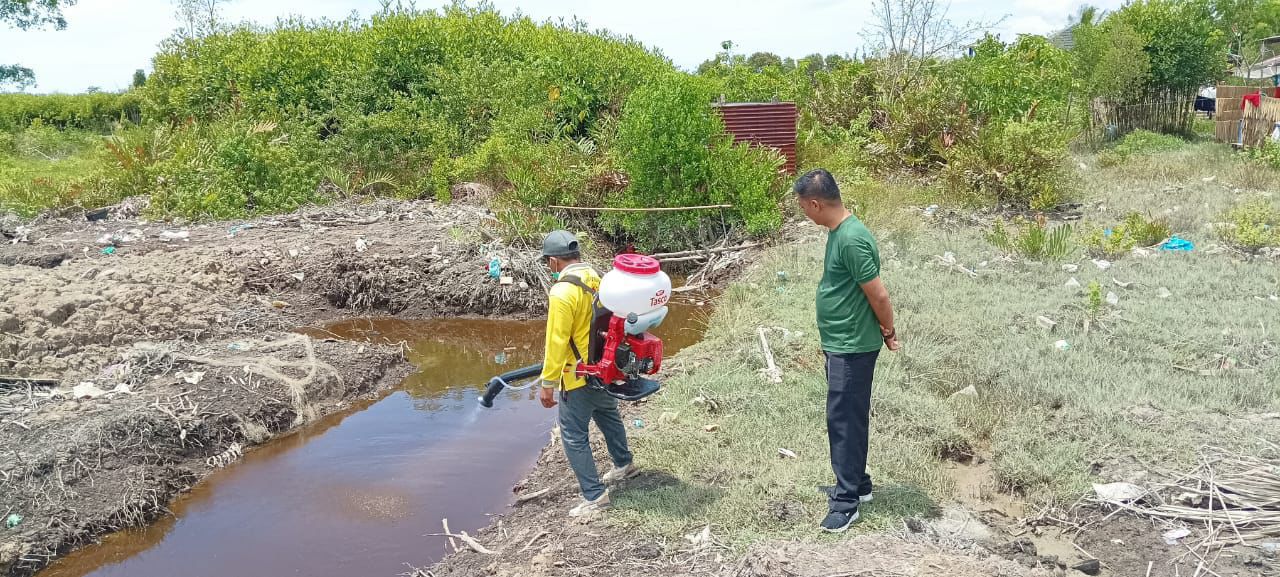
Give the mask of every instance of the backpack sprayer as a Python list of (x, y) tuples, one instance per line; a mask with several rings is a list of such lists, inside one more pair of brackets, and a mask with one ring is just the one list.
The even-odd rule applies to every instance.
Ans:
[[(647, 331), (661, 325), (668, 312), (666, 305), (671, 295), (671, 281), (660, 268), (659, 262), (652, 257), (634, 254), (621, 254), (614, 259), (614, 268), (604, 275), (598, 291), (592, 289), (578, 278), (569, 275), (557, 281), (575, 285), (592, 297), (593, 314), (587, 355), (583, 356), (571, 339), (570, 344), (578, 363), (575, 374), (587, 378), (588, 386), (602, 390), (620, 400), (633, 401), (647, 397), (660, 389), (660, 383), (642, 376), (656, 374), (661, 366), (663, 350), (662, 341)], [(483, 407), (492, 407), (495, 397), (505, 388), (521, 389), (531, 385), (515, 388), (511, 383), (538, 376), (542, 372), (543, 364), (537, 364), (507, 372), (491, 379), (479, 401)]]

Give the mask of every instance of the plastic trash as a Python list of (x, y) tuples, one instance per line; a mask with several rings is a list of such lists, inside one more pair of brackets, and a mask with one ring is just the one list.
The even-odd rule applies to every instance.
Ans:
[(1159, 246), (1160, 249), (1165, 251), (1180, 252), (1191, 252), (1194, 248), (1194, 244), (1190, 241), (1174, 235)]
[(488, 273), (491, 278), (497, 279), (501, 277), (501, 260), (494, 256), (489, 262), (488, 267)]
[(1119, 302), (1119, 298), (1117, 294), (1109, 291), (1106, 296), (1105, 301), (1111, 306), (1118, 306)]
[(233, 226), (228, 229), (228, 236), (233, 237), (237, 234), (246, 230), (256, 228), (256, 225), (252, 223), (246, 223), (242, 224)]
[(186, 230), (176, 231), (164, 230), (159, 235), (161, 239), (166, 241), (183, 240), (189, 240), (190, 232)]
[(6, 529), (13, 529), (22, 523), (24, 516), (14, 513), (9, 515), (5, 520), (5, 525)]
[(1190, 535), (1191, 531), (1185, 528), (1181, 528), (1168, 531), (1162, 534), (1162, 535), (1167, 545), (1176, 545), (1178, 541)]
[(505, 365), (508, 361), (508, 357), (505, 351), (501, 351), (496, 354), (494, 358), (494, 362), (499, 365)]
[(638, 428), (642, 428), (646, 425), (645, 424), (644, 420), (638, 418), (633, 420), (633, 427)]
[(358, 237), (355, 242), (355, 249), (357, 253), (361, 253), (367, 250), (369, 243), (362, 237)]
[(1134, 484), (1122, 482), (1105, 484), (1093, 484), (1093, 487), (1098, 497), (1105, 502), (1114, 503), (1127, 503), (1135, 501), (1147, 495), (1148, 491)]
[(934, 216), (940, 207), (935, 204), (929, 206), (924, 209), (924, 215), (928, 217)]
[(1059, 351), (1066, 351), (1070, 350), (1071, 346), (1069, 342), (1065, 340), (1059, 340), (1054, 343), (1055, 349)]
[(116, 248), (113, 246), (108, 246), (100, 250), (102, 255), (112, 255), (116, 252)]
[(252, 349), (252, 345), (248, 343), (242, 342), (234, 342), (227, 345), (228, 350), (237, 351), (247, 351)]
[(787, 282), (788, 278), (788, 272), (780, 270), (776, 272), (776, 277), (779, 282)]

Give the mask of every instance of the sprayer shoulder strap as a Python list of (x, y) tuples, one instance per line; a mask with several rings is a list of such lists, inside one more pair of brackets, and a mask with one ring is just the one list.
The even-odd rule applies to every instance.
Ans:
[[(564, 282), (578, 287), (592, 297), (592, 318), (594, 323), (594, 311), (599, 297), (597, 291), (589, 286), (577, 276), (562, 276), (555, 282)], [(586, 362), (585, 358), (580, 352), (572, 336), (569, 340), (570, 347), (577, 360), (581, 363)]]

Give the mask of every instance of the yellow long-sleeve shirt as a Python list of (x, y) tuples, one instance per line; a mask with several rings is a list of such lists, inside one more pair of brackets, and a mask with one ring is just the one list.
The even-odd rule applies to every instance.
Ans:
[[(571, 283), (555, 283), (550, 290), (544, 353), (543, 371), (541, 375), (543, 387), (560, 388), (562, 384), (565, 392), (585, 386), (585, 379), (575, 374), (578, 360), (569, 344), (571, 338), (582, 355), (588, 354), (589, 335), (592, 318), (592, 295)], [(592, 289), (598, 290), (602, 278), (593, 268), (584, 263), (576, 263), (561, 270), (560, 277), (575, 276)]]

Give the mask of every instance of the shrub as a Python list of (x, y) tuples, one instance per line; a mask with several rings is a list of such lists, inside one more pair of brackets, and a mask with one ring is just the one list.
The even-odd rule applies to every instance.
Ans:
[(1257, 198), (1240, 204), (1233, 208), (1222, 216), (1226, 223), (1217, 229), (1218, 235), (1226, 242), (1242, 250), (1255, 252), (1265, 247), (1280, 247), (1280, 210), (1275, 205), (1263, 198)]
[(1170, 238), (1171, 230), (1167, 223), (1158, 219), (1148, 219), (1138, 212), (1127, 214), (1121, 223), (1110, 229), (1096, 229), (1091, 231), (1084, 241), (1087, 252), (1092, 256), (1113, 259), (1121, 257), (1138, 247), (1150, 247)]
[(996, 247), (1032, 260), (1061, 260), (1075, 251), (1071, 239), (1073, 227), (1065, 224), (1050, 228), (1044, 221), (1019, 219), (1013, 223), (1014, 230), (1011, 232), (1003, 220), (997, 220), (992, 229), (987, 235), (987, 240)]
[[(621, 166), (631, 180), (627, 190), (610, 196), (610, 206), (637, 207), (672, 207), (723, 204), (734, 204), (733, 214), (755, 234), (775, 230), (782, 220), (777, 205), (780, 189), (777, 171), (780, 165), (778, 155), (731, 144), (718, 117), (709, 105), (711, 98), (710, 85), (698, 78), (673, 74), (637, 89), (627, 100), (618, 124), (617, 149)], [(701, 214), (691, 211), (660, 214), (631, 212), (606, 215), (602, 220), (615, 231), (642, 236), (641, 242), (657, 242), (680, 229), (696, 231)]]
[(951, 192), (973, 204), (984, 205), (1005, 205), (1018, 208), (1049, 209), (1057, 206), (1068, 198), (1072, 189), (1073, 175), (1066, 163), (1066, 134), (1060, 126), (1044, 121), (1016, 122), (985, 128), (976, 140), (958, 146), (949, 152), (947, 165), (943, 171), (943, 178)]
[(61, 129), (80, 129), (107, 132), (113, 123), (128, 121), (140, 122), (141, 99), (133, 92), (121, 93), (58, 94), (42, 95), (18, 93), (0, 94), (0, 131), (20, 131), (36, 122)]
[(1144, 130), (1136, 130), (1123, 137), (1113, 148), (1114, 152), (1123, 158), (1136, 155), (1145, 155), (1178, 150), (1186, 145), (1185, 141), (1175, 136), (1160, 134)]

